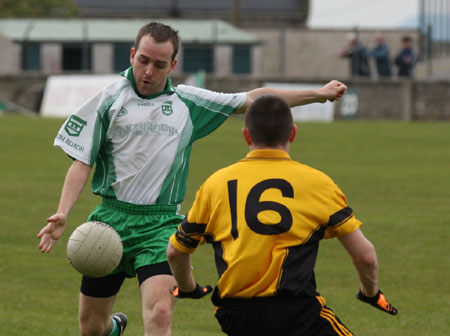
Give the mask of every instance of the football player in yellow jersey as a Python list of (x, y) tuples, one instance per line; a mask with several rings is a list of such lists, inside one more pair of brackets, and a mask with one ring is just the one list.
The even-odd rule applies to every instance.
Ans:
[(289, 158), (289, 147), (297, 132), (289, 107), (285, 101), (274, 95), (259, 97), (246, 112), (243, 133), (245, 140), (250, 147), (250, 153), (237, 163), (216, 172), (205, 181), (198, 191), (192, 208), (170, 240), (167, 253), (169, 263), (178, 285), (174, 288), (173, 295), (180, 298), (200, 298), (211, 292), (211, 287), (202, 287), (197, 284), (191, 271), (190, 254), (194, 252), (199, 244), (209, 243), (213, 246), (219, 279), (212, 296), (212, 301), (217, 308), (215, 315), (225, 333), (229, 335), (353, 335), (351, 331), (340, 321), (316, 290), (314, 270), (320, 239), (337, 237), (351, 257), (361, 282), (357, 298), (393, 315), (398, 311), (388, 302), (378, 287), (378, 263), (374, 246), (365, 237), (360, 229), (361, 223), (354, 215), (342, 191), (326, 174)]

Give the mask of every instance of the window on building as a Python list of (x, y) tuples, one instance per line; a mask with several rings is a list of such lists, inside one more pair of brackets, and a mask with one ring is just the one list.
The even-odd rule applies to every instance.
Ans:
[(125, 43), (116, 43), (118, 44), (114, 44), (114, 71), (116, 72), (120, 72), (126, 69), (130, 66), (130, 50), (133, 46), (133, 44)]
[(62, 49), (63, 55), (62, 63), (62, 67), (64, 71), (91, 71), (91, 46), (88, 44), (78, 43), (76, 44), (64, 44)]
[(199, 71), (203, 71), (207, 73), (210, 73), (214, 71), (214, 54), (212, 46), (191, 46), (187, 45), (183, 47), (183, 72), (188, 73), (195, 73)]
[(36, 70), (40, 70), (41, 68), (40, 57), (40, 44), (38, 43), (31, 42), (27, 42), (22, 45), (22, 69), (25, 70), (29, 70), (31, 71)]
[(250, 74), (251, 72), (251, 51), (250, 46), (234, 46), (233, 49), (233, 73), (238, 74)]

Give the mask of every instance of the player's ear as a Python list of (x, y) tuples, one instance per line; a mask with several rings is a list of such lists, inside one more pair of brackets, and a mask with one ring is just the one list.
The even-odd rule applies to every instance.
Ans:
[(136, 51), (134, 47), (132, 47), (130, 51), (130, 64), (133, 65), (134, 65), (134, 61), (135, 53)]
[(289, 142), (293, 142), (297, 134), (297, 130), (298, 130), (296, 125), (294, 124), (291, 129), (290, 137), (289, 138)]
[(251, 138), (250, 133), (247, 128), (243, 128), (242, 131), (244, 138), (248, 146), (249, 144), (249, 147), (252, 143), (252, 141)]
[(173, 71), (177, 63), (177, 59), (174, 59), (170, 65), (169, 74)]

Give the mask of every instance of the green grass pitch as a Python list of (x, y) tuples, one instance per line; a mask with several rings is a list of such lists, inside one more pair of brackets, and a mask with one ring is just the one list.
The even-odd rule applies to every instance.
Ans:
[[(424, 122), (395, 122), (337, 121), (329, 124), (313, 123), (300, 124), (298, 137), (290, 149), (292, 158), (319, 169), (331, 176), (346, 194), (357, 217), (363, 221), (363, 232), (376, 245), (380, 266), (380, 287), (400, 312), (395, 318), (357, 301), (354, 297), (358, 289), (358, 280), (349, 257), (336, 240), (325, 241), (321, 244), (316, 272), (319, 292), (326, 298), (329, 306), (356, 335), (388, 335), (403, 336), (446, 335), (450, 324), (449, 290), (450, 174), (450, 123)], [(16, 115), (2, 115), (0, 121), (0, 333), (9, 336), (38, 335), (59, 336), (78, 335), (77, 312), (80, 277), (66, 259), (66, 243), (73, 229), (84, 221), (99, 200), (86, 188), (69, 219), (69, 229), (50, 255), (42, 255), (38, 249), (37, 233), (56, 209), (64, 177), (71, 160), (52, 146), (53, 139), (64, 120), (57, 119), (28, 118)], [(241, 118), (231, 118), (216, 132), (195, 144), (192, 154), (187, 196), (182, 210), (186, 212), (192, 203), (197, 188), (210, 173), (234, 162), (245, 155), (247, 148), (240, 134), (243, 122)], [(213, 316), (213, 306), (208, 298), (202, 300), (178, 301), (173, 326), (173, 335), (221, 335), (220, 329)], [(143, 335), (139, 292), (136, 278), (126, 281), (116, 303), (115, 310), (124, 312), (130, 317), (126, 335)], [(213, 285), (217, 279), (210, 246), (202, 246), (193, 258), (194, 272), (199, 283)]]

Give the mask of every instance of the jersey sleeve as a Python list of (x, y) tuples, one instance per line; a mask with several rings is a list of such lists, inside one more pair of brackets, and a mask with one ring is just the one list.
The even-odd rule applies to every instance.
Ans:
[(246, 97), (246, 93), (221, 93), (194, 87), (183, 85), (178, 85), (176, 91), (177, 94), (189, 108), (190, 114), (194, 129), (194, 140), (204, 137), (216, 129), (235, 111), (245, 105)]
[(203, 236), (207, 227), (207, 223), (209, 223), (210, 213), (209, 208), (208, 197), (204, 196), (205, 189), (203, 184), (197, 192), (195, 200), (192, 207), (187, 215), (179, 226), (176, 232), (171, 236), (170, 241), (173, 246), (179, 251), (183, 253), (190, 254), (196, 250), (199, 244), (203, 244), (205, 241)]
[(352, 209), (348, 206), (347, 199), (343, 192), (339, 188), (338, 186), (333, 183), (331, 189), (329, 196), (330, 208), (332, 209), (336, 209), (336, 211), (330, 215), (328, 223), (327, 223), (325, 232), (324, 239), (327, 239), (337, 237), (342, 237), (353, 232), (361, 226), (362, 224), (355, 216)]
[(111, 104), (105, 91), (101, 91), (83, 104), (67, 119), (59, 131), (54, 141), (54, 146), (59, 147), (68, 155), (73, 158), (91, 166), (92, 167), (97, 157), (98, 152), (104, 142), (106, 137), (108, 113), (107, 112)]

